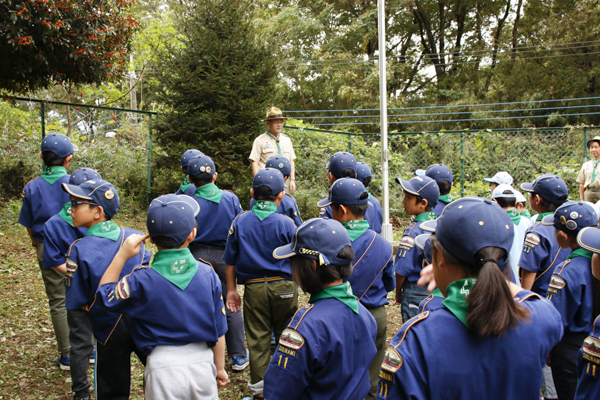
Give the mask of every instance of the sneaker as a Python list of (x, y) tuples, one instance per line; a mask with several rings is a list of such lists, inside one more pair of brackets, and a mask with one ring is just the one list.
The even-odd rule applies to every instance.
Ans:
[(70, 359), (69, 357), (65, 357), (61, 354), (60, 354), (56, 361), (57, 364), (61, 370), (70, 370)]
[(95, 349), (91, 354), (89, 360), (89, 364), (95, 364), (96, 353)]
[(235, 356), (231, 359), (233, 359), (233, 363), (232, 368), (235, 371), (241, 371), (245, 369), (249, 364), (249, 357)]

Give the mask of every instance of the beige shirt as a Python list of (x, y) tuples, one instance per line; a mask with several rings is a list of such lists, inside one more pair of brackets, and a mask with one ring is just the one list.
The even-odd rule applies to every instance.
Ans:
[(585, 188), (589, 187), (596, 188), (600, 187), (600, 161), (597, 165), (595, 177), (594, 182), (591, 182), (592, 173), (594, 168), (593, 161), (588, 161), (584, 163), (576, 180), (576, 182), (580, 184), (583, 183)]
[[(255, 138), (249, 159), (257, 163), (260, 169), (265, 168), (266, 162), (270, 157), (278, 154), (278, 150), (276, 141), (270, 137), (266, 132)], [(296, 159), (291, 140), (287, 135), (280, 133), (280, 139), (279, 143), (281, 149), (282, 155), (286, 157), (291, 161)]]

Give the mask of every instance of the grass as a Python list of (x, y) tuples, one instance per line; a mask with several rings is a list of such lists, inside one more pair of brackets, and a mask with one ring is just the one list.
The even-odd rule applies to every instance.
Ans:
[[(25, 228), (17, 223), (21, 202), (16, 200), (0, 199), (0, 290), (2, 300), (0, 304), (0, 317), (3, 322), (0, 326), (0, 346), (3, 350), (0, 354), (0, 399), (18, 400), (23, 399), (72, 399), (70, 375), (68, 371), (61, 371), (55, 363), (58, 353), (50, 319), (48, 304), (36, 259), (35, 250), (31, 245)], [(226, 400), (237, 400), (249, 395), (246, 384), (249, 379), (249, 371), (233, 372), (228, 364), (227, 369), (230, 380), (227, 386), (219, 390), (220, 398)], [(145, 232), (145, 215), (124, 210), (113, 220), (119, 224)], [(132, 358), (132, 380), (131, 399), (143, 399), (142, 379), (143, 367), (134, 355)], [(400, 307), (391, 305), (386, 308), (388, 312), (388, 342), (401, 325)], [(308, 296), (300, 295), (300, 306), (306, 305)], [(394, 294), (390, 293), (388, 297), (390, 304), (394, 303)], [(90, 380), (93, 373), (90, 367)]]

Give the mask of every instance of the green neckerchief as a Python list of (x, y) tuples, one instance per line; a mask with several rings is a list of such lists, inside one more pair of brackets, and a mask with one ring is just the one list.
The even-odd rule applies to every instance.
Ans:
[(434, 297), (444, 298), (443, 294), (442, 293), (439, 288), (436, 287), (431, 293)]
[(193, 185), (189, 180), (188, 175), (186, 175), (180, 186), (180, 189), (183, 194), (189, 187)]
[(67, 171), (64, 167), (60, 166), (51, 166), (53, 167), (48, 167), (44, 168), (41, 177), (45, 180), (51, 185), (52, 185), (63, 176), (67, 174)]
[(477, 279), (475, 278), (468, 278), (455, 281), (449, 284), (446, 289), (447, 296), (443, 302), (444, 306), (451, 312), (468, 328), (470, 327), (467, 322), (468, 310), (468, 306), (467, 297), (472, 289)]
[(536, 222), (538, 222), (542, 221), (543, 218), (548, 215), (554, 214), (554, 211), (550, 211), (548, 212), (547, 212), (540, 214), (537, 215)]
[(368, 190), (365, 189), (365, 190), (368, 194), (368, 199), (372, 198), (371, 197), (370, 191), (369, 193)]
[(358, 299), (354, 296), (349, 282), (342, 283), (344, 284), (324, 288), (323, 290), (311, 295), (308, 302), (313, 303), (321, 299), (334, 298), (338, 300), (348, 306), (354, 313), (359, 314)]
[(521, 215), (527, 218), (531, 218), (531, 215), (527, 209), (526, 209), (519, 215)]
[(346, 228), (346, 229), (350, 237), (351, 241), (354, 241), (365, 233), (370, 227), (369, 222), (365, 220), (354, 220), (348, 221), (341, 224)]
[(435, 213), (433, 212), (424, 212), (414, 217), (413, 221), (416, 222), (423, 222), (431, 220), (436, 220), (437, 218)]
[(571, 259), (577, 257), (585, 257), (589, 259), (592, 259), (592, 252), (584, 249), (582, 248), (578, 248), (574, 250), (567, 256), (566, 260), (567, 259)]
[[(278, 154), (282, 154), (279, 141), (280, 139), (273, 136), (268, 130), (267, 132), (268, 136), (272, 138), (272, 139), (276, 141), (277, 148), (278, 150)], [(281, 136), (281, 133), (278, 135)]]
[(203, 186), (197, 188), (194, 194), (196, 196), (218, 204), (220, 203), (222, 197), (223, 191), (217, 187), (214, 183), (210, 183)]
[(596, 170), (597, 166), (600, 161), (600, 159), (594, 162), (594, 160), (591, 160), (593, 167), (591, 179), (591, 183), (593, 183), (595, 180)]
[(113, 241), (117, 241), (120, 236), (120, 230), (119, 226), (115, 223), (110, 220), (98, 223), (94, 225), (88, 229), (85, 235), (95, 236), (109, 239)]
[(509, 216), (514, 224), (518, 226), (521, 221), (521, 213), (520, 215), (517, 209), (513, 209), (511, 210), (506, 210)]
[(181, 249), (171, 249), (161, 250), (156, 253), (150, 267), (166, 279), (182, 290), (184, 291), (198, 270), (198, 262), (193, 256), (188, 247)]
[(252, 212), (258, 217), (261, 222), (270, 215), (277, 212), (277, 205), (271, 201), (257, 200), (252, 208)]
[(448, 204), (456, 200), (454, 197), (448, 194), (449, 195), (441, 195), (439, 198), (439, 200), (444, 202)]
[(66, 222), (72, 227), (74, 227), (72, 220), (72, 216), (70, 215), (71, 203), (72, 202), (67, 202), (69, 203), (65, 203), (65, 204), (61, 210), (58, 215)]

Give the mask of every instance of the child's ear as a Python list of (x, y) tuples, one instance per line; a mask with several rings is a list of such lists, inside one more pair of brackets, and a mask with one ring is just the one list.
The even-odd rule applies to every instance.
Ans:
[(194, 227), (192, 231), (188, 236), (186, 240), (186, 241), (190, 243), (195, 239), (197, 231), (198, 230)]
[(255, 200), (256, 200), (254, 196), (254, 190), (251, 188), (250, 190), (251, 198)]
[(104, 211), (102, 206), (96, 206), (96, 211), (97, 211), (94, 217), (95, 219), (99, 219), (104, 215)]
[(215, 172), (212, 178), (211, 183), (214, 183), (217, 179), (218, 174), (219, 173)]
[(282, 201), (283, 198), (285, 194), (285, 191), (282, 191), (278, 194), (277, 199), (278, 201)]
[(429, 206), (429, 204), (427, 200), (426, 199), (422, 199), (421, 204), (422, 204), (424, 209), (426, 210)]

